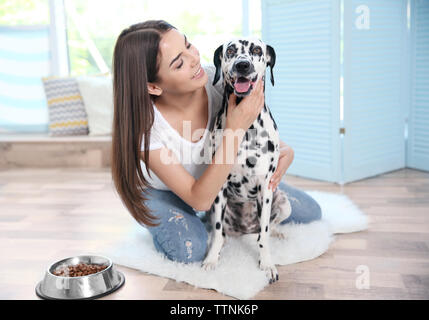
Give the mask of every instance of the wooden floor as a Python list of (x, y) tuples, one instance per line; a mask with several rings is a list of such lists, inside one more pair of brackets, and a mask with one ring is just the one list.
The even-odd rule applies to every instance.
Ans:
[[(429, 299), (429, 173), (410, 169), (404, 169), (342, 186), (285, 175), (285, 182), (304, 190), (316, 190), (345, 194), (370, 216), (369, 231), (338, 235), (334, 243), (326, 253), (313, 260), (286, 266), (278, 266), (280, 280), (259, 293), (254, 299)], [(108, 169), (14, 169), (0, 172), (0, 299), (38, 299), (34, 290), (37, 283), (41, 280), (48, 265), (60, 258), (81, 254), (96, 248), (106, 239), (118, 237), (132, 221), (114, 190)], [(118, 266), (126, 277), (126, 283), (121, 289), (102, 299), (232, 299), (213, 290), (199, 289), (187, 284)], [(358, 289), (356, 283), (361, 274), (359, 267), (369, 272), (369, 289)]]

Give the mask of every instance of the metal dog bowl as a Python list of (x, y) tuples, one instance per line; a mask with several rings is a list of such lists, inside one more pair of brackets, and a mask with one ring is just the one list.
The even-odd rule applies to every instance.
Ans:
[[(44, 278), (36, 287), (36, 294), (40, 297), (46, 299), (93, 299), (101, 297), (111, 293), (117, 290), (124, 284), (125, 278), (123, 274), (115, 269), (112, 262), (109, 258), (101, 256), (83, 255), (74, 257), (67, 258), (54, 263), (49, 267), (45, 274)], [(73, 277), (58, 276), (53, 273), (58, 267), (78, 265), (79, 263), (92, 264), (107, 266), (104, 270), (89, 275)]]

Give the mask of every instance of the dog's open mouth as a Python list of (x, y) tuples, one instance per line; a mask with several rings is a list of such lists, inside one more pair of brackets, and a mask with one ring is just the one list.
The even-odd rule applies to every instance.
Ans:
[(249, 91), (250, 89), (251, 86), (252, 88), (254, 84), (251, 80), (244, 77), (238, 77), (234, 84), (234, 87), (237, 93), (245, 93)]

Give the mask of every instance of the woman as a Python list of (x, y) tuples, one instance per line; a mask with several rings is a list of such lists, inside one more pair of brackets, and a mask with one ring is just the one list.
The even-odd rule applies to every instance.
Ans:
[[(112, 141), (112, 176), (119, 196), (134, 218), (151, 232), (156, 249), (172, 260), (186, 263), (204, 260), (207, 248), (207, 230), (200, 217), (201, 213), (209, 209), (234, 164), (225, 160), (226, 153), (237, 155), (238, 147), (245, 132), (257, 117), (264, 105), (264, 95), (261, 83), (257, 84), (252, 92), (236, 106), (234, 93), (230, 97), (225, 129), (223, 139), (210, 162), (200, 162), (208, 157), (206, 150), (207, 136), (222, 102), (222, 81), (213, 87), (214, 66), (201, 67), (198, 50), (173, 26), (162, 20), (150, 20), (129, 27), (120, 33), (115, 46), (113, 60), (114, 112)], [(282, 224), (290, 222), (305, 223), (321, 218), (320, 206), (309, 195), (284, 183), (281, 179), (293, 160), (293, 150), (281, 141), (281, 153), (279, 161), (270, 183), (272, 189), (280, 188), (288, 194), (293, 212)], [(230, 132), (236, 132), (235, 143), (226, 143), (235, 134)]]

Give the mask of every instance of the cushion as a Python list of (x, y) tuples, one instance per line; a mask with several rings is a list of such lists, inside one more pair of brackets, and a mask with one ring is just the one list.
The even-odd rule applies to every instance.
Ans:
[(79, 90), (77, 80), (73, 77), (42, 77), (42, 80), (48, 105), (49, 125), (49, 136), (56, 136), (83, 135), (88, 135), (89, 130), (88, 123), (88, 119), (83, 100)]
[(83, 99), (83, 100), (88, 117), (89, 136), (111, 135), (113, 119), (113, 97), (112, 78), (109, 73), (104, 73), (106, 74), (82, 76), (77, 77), (78, 86)]

